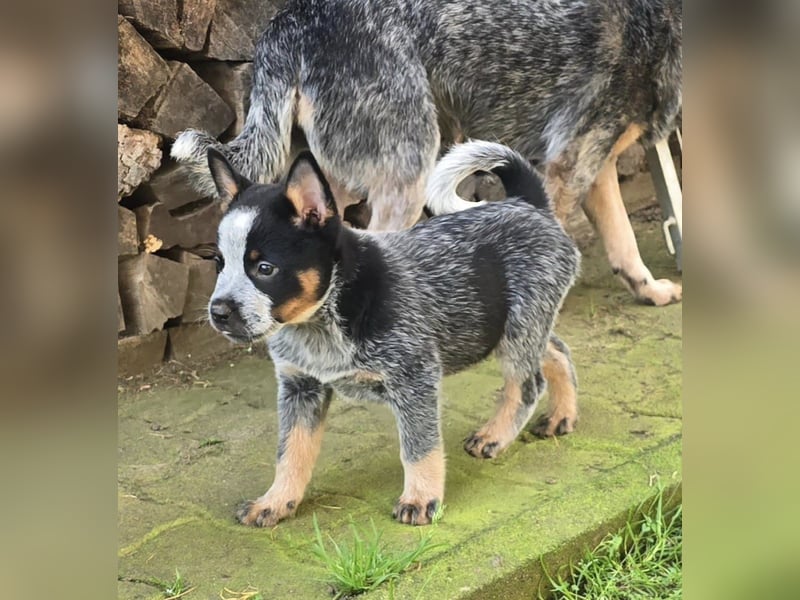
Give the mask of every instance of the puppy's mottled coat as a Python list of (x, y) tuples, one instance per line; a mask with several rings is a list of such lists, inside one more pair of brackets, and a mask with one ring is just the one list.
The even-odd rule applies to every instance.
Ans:
[(379, 234), (355, 231), (342, 226), (328, 185), (311, 153), (301, 154), (292, 167), (285, 185), (253, 185), (235, 173), (220, 154), (209, 151), (210, 167), (221, 196), (232, 203), (219, 228), (220, 272), (209, 310), (212, 324), (229, 338), (244, 342), (266, 337), (278, 373), (280, 434), (276, 478), (269, 492), (240, 511), (241, 522), (264, 526), (292, 514), (301, 500), (320, 446), (322, 425), (333, 391), (348, 398), (386, 403), (397, 416), (406, 484), (393, 514), (399, 521), (417, 524), (429, 522), (444, 494), (444, 452), (440, 430), (439, 393), (442, 376), (465, 369), (495, 352), (505, 375), (504, 397), (494, 417), (466, 441), (465, 450), (478, 457), (491, 458), (510, 444), (531, 416), (547, 380), (551, 385), (551, 410), (535, 430), (544, 436), (571, 432), (576, 417), (575, 376), (567, 347), (551, 333), (556, 315), (578, 271), (579, 253), (550, 210), (541, 182), (521, 156), (496, 143), (469, 143), (458, 147), (444, 159), (432, 182), (451, 193), (458, 182), (457, 174), (489, 169), (500, 177), (512, 198), (429, 220), (403, 232)]
[[(299, 127), (327, 177), (340, 208), (367, 196), (372, 207), (371, 230), (396, 230), (416, 223), (426, 200), (424, 190), (441, 145), (467, 138), (493, 140), (507, 144), (541, 166), (547, 190), (562, 221), (580, 201), (603, 239), (612, 269), (641, 302), (661, 305), (680, 300), (682, 287), (667, 280), (655, 280), (641, 259), (616, 182), (616, 156), (639, 137), (647, 144), (664, 137), (673, 127), (681, 106), (682, 14), (681, 0), (289, 0), (266, 28), (256, 47), (251, 105), (243, 132), (227, 146), (198, 131), (184, 132), (176, 141), (171, 154), (195, 170), (199, 187), (210, 194), (214, 189), (206, 165), (206, 149), (214, 146), (240, 171), (254, 181), (274, 181), (283, 174), (289, 158), (292, 127)], [(435, 215), (465, 208), (470, 204), (454, 197), (431, 197), (429, 207)]]

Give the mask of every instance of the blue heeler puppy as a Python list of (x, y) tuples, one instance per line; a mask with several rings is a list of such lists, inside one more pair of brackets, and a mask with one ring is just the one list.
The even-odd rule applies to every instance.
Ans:
[[(290, 143), (293, 127), (302, 131), (328, 182), (342, 215), (345, 206), (367, 197), (372, 211), (370, 230), (398, 230), (416, 223), (426, 201), (424, 190), (441, 145), (469, 138), (500, 141), (541, 166), (547, 192), (561, 221), (580, 203), (603, 240), (612, 269), (640, 302), (662, 305), (681, 300), (682, 286), (665, 279), (656, 280), (643, 262), (620, 196), (615, 158), (638, 138), (650, 145), (673, 129), (681, 107), (682, 29), (682, 0), (289, 0), (264, 30), (255, 50), (254, 81), (246, 124), (241, 134), (227, 146), (198, 131), (183, 132), (172, 148), (172, 155), (193, 169), (198, 187), (209, 194), (215, 190), (205, 162), (208, 147), (217, 148), (239, 172), (254, 181), (271, 182), (283, 175), (290, 161)], [(428, 207), (434, 215), (452, 212), (471, 205), (453, 195), (430, 199)]]
[(301, 501), (321, 445), (323, 422), (334, 391), (344, 397), (387, 404), (396, 416), (406, 483), (392, 515), (402, 523), (427, 524), (444, 496), (445, 462), (440, 425), (439, 395), (442, 375), (458, 372), (495, 353), (505, 377), (503, 398), (494, 417), (466, 440), (465, 450), (478, 458), (493, 458), (511, 443), (530, 418), (547, 383), (550, 391), (550, 410), (533, 429), (542, 436), (571, 432), (577, 415), (575, 374), (567, 347), (552, 332), (558, 310), (579, 268), (579, 253), (553, 215), (539, 178), (521, 156), (497, 143), (475, 142), (454, 147), (433, 174), (430, 193), (453, 193), (459, 180), (477, 170), (493, 171), (502, 179), (510, 199), (434, 218), (405, 231), (390, 233), (361, 232), (342, 225), (328, 182), (311, 153), (301, 153), (282, 184), (255, 184), (238, 174), (218, 151), (208, 150), (209, 167), (221, 199), (230, 205), (219, 226), (219, 277), (209, 307), (209, 319), (215, 328), (235, 342), (266, 341), (277, 371), (279, 427), (278, 458), (274, 483), (264, 495), (243, 507), (237, 516), (244, 525), (269, 526), (294, 513)]

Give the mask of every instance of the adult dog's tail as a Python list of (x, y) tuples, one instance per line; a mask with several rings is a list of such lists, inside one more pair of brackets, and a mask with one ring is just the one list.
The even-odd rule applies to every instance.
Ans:
[(208, 170), (207, 150), (212, 147), (221, 152), (238, 172), (254, 182), (272, 182), (282, 175), (289, 156), (296, 100), (296, 84), (300, 58), (288, 27), (283, 26), (280, 14), (270, 22), (256, 46), (250, 106), (242, 132), (228, 144), (223, 144), (204, 132), (193, 130), (183, 131), (177, 138), (171, 149), (171, 157), (190, 168), (193, 186), (204, 195), (215, 195), (217, 190)]
[(426, 191), (427, 207), (435, 215), (451, 213), (477, 206), (483, 202), (476, 203), (464, 200), (456, 194), (456, 188), (463, 179), (477, 171), (490, 171), (500, 178), (505, 188), (507, 197), (520, 197), (537, 208), (550, 210), (549, 202), (540, 179), (528, 162), (519, 154), (508, 147), (497, 143), (482, 141), (470, 141), (455, 146), (438, 162), (429, 180)]

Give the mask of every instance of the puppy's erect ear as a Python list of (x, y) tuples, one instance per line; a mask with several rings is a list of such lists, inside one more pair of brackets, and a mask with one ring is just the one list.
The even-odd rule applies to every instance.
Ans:
[(223, 211), (227, 211), (232, 201), (249, 185), (250, 182), (236, 172), (225, 157), (218, 151), (209, 147), (207, 154), (209, 170), (215, 183)]
[(323, 225), (330, 218), (336, 214), (336, 208), (330, 188), (312, 154), (308, 151), (303, 151), (297, 158), (290, 168), (286, 183), (285, 195), (293, 205), (299, 219), (299, 224), (314, 226)]

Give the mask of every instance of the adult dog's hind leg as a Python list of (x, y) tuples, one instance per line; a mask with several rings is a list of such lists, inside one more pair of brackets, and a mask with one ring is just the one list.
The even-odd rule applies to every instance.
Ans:
[(266, 493), (254, 501), (243, 504), (237, 512), (237, 518), (242, 524), (263, 527), (272, 527), (279, 521), (294, 514), (303, 497), (320, 450), (323, 430), (323, 423), (332, 394), (332, 390), (309, 377), (280, 375), (278, 396), (279, 430), (278, 460), (273, 484)]
[(556, 335), (551, 335), (542, 362), (542, 372), (548, 386), (549, 408), (548, 413), (539, 418), (531, 430), (538, 437), (551, 437), (555, 435), (563, 435), (573, 431), (577, 418), (577, 378), (568, 347)]
[(616, 164), (617, 156), (636, 139), (637, 131), (631, 127), (618, 141), (590, 189), (583, 205), (584, 211), (597, 230), (603, 242), (612, 270), (623, 282), (639, 302), (652, 305), (661, 306), (677, 302), (682, 299), (682, 286), (667, 279), (655, 280), (641, 258), (632, 227), (623, 203), (619, 185)]
[(371, 209), (371, 217), (368, 229), (374, 231), (396, 231), (409, 228), (419, 221), (425, 205), (425, 176), (421, 176), (417, 181), (409, 185), (394, 185), (390, 183), (384, 183), (375, 188), (370, 189), (368, 201)]

